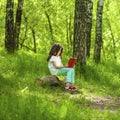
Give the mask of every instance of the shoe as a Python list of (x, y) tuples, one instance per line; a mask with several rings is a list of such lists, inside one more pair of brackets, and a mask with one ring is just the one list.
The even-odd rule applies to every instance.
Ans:
[(65, 89), (67, 90), (74, 91), (78, 89), (74, 86), (66, 86)]
[(69, 88), (73, 91), (77, 90), (78, 89), (74, 86), (70, 86)]

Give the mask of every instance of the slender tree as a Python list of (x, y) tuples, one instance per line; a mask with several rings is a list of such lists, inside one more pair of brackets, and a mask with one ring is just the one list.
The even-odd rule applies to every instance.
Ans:
[[(116, 52), (117, 54), (116, 49), (116, 44), (115, 37), (113, 32), (111, 23), (108, 15), (107, 16), (106, 18), (110, 32), (112, 42), (113, 42), (112, 48), (112, 52), (114, 56), (114, 59), (117, 59), (117, 55)], [(108, 5), (109, 7), (110, 2), (109, 1), (106, 5), (107, 12), (108, 11), (109, 11)]]
[(49, 26), (50, 36), (52, 41), (52, 45), (55, 41), (53, 35), (53, 30), (51, 20), (49, 15), (47, 11), (45, 11), (45, 14), (47, 18)]
[(72, 34), (73, 36), (72, 31), (72, 17), (71, 12), (68, 17), (66, 19), (66, 38), (68, 45), (67, 43), (68, 48), (67, 46), (68, 50), (71, 50), (72, 45), (73, 47)]
[(14, 5), (14, 0), (7, 0), (6, 7), (6, 16), (5, 31), (5, 47), (7, 51), (11, 53), (12, 52), (13, 54), (15, 46), (14, 33), (14, 9), (13, 11)]
[(92, 22), (92, 14), (93, 8), (93, 4), (92, 0), (88, 0), (87, 3), (87, 13), (86, 11), (87, 15), (87, 24), (86, 28), (87, 36), (86, 43), (87, 49), (87, 53), (86, 53), (88, 58), (89, 56), (90, 58), (90, 54), (91, 40), (91, 36)]
[(102, 16), (103, 12), (104, 0), (98, 0), (97, 7), (97, 14), (96, 29), (96, 37), (95, 41), (94, 54), (94, 59), (96, 63), (99, 63), (101, 58), (101, 49), (103, 41), (102, 40)]
[(16, 12), (16, 16), (15, 27), (15, 39), (14, 37), (15, 41), (15, 49), (18, 49), (19, 45), (19, 37), (21, 24), (22, 16), (23, 4), (23, 0), (18, 0), (18, 4)]

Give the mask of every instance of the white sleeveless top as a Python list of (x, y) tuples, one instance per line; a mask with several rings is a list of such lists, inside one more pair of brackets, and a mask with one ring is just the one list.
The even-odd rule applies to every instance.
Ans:
[(60, 56), (51, 56), (50, 60), (49, 58), (48, 67), (49, 69), (51, 74), (54, 75), (56, 75), (58, 73), (59, 69), (56, 69), (53, 64), (52, 62), (54, 61), (54, 63), (55, 61), (57, 66), (61, 66), (62, 64)]

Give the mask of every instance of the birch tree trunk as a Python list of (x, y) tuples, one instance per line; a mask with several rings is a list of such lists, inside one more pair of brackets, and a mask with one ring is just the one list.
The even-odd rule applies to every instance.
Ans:
[(93, 4), (92, 0), (88, 0), (87, 3), (87, 27), (86, 25), (87, 29), (86, 28), (87, 36), (86, 42), (87, 50), (87, 54), (86, 52), (88, 58), (89, 56), (90, 58), (90, 54), (91, 40), (91, 36), (92, 22), (92, 14), (93, 8)]
[(18, 49), (19, 45), (19, 39), (20, 29), (22, 16), (23, 2), (23, 0), (18, 0), (18, 4), (16, 13), (16, 17), (15, 28), (15, 48)]
[(14, 34), (14, 9), (13, 11), (14, 5), (14, 0), (7, 0), (6, 7), (6, 15), (5, 30), (5, 47), (7, 51), (7, 52), (12, 53), (14, 52), (15, 45)]
[(101, 58), (101, 50), (103, 41), (102, 40), (102, 16), (103, 12), (104, 0), (99, 0), (97, 4), (97, 14), (96, 29), (96, 37), (95, 41), (94, 54), (94, 59), (96, 63), (99, 63)]

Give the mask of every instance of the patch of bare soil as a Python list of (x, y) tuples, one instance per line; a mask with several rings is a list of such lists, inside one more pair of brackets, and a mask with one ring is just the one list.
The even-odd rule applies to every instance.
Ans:
[[(94, 108), (95, 109), (104, 110), (115, 113), (116, 112), (117, 112), (119, 108), (120, 110), (120, 98), (108, 97), (93, 96), (84, 96), (85, 99), (89, 101), (90, 102), (85, 103), (84, 105), (88, 107)], [(81, 96), (81, 94), (71, 94), (70, 98), (80, 98)], [(81, 104), (82, 106), (82, 103), (78, 103)]]

